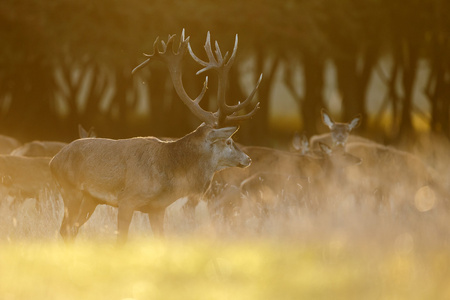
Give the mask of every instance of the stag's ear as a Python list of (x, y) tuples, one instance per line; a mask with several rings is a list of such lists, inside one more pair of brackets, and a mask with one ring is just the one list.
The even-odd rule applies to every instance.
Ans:
[(94, 138), (98, 137), (97, 136), (97, 134), (94, 127), (91, 127), (88, 132), (88, 136)]
[(92, 127), (88, 130), (90, 131), (86, 131), (82, 125), (80, 124), (78, 124), (78, 130), (80, 139), (81, 138), (96, 138), (97, 136), (95, 132), (95, 131), (94, 127)]
[(323, 123), (331, 129), (335, 123), (325, 110), (326, 109), (322, 109), (321, 111), (321, 115)]
[(225, 128), (213, 129), (209, 132), (207, 137), (210, 142), (214, 142), (221, 139), (227, 139), (231, 137), (239, 128), (240, 127), (223, 127)]
[(349, 130), (352, 130), (356, 128), (360, 125), (362, 117), (361, 114), (358, 114), (357, 116), (353, 118), (349, 125)]

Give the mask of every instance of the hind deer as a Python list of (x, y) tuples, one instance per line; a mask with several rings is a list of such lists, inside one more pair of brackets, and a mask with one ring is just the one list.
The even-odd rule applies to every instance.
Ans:
[(57, 190), (55, 182), (51, 174), (48, 165), (51, 158), (37, 157), (26, 157), (6, 155), (0, 155), (0, 189), (3, 190), (4, 194), (14, 197), (13, 202), (13, 206), (15, 206), (22, 202), (27, 198), (34, 198), (36, 201), (36, 207), (39, 208), (39, 203), (44, 199), (40, 199), (43, 191), (48, 193), (46, 194), (54, 194)]
[(426, 164), (418, 157), (408, 152), (385, 146), (373, 143), (372, 144), (355, 142), (347, 145), (345, 151), (361, 158), (363, 162), (358, 167), (348, 169), (349, 179), (353, 181), (357, 187), (362, 188), (360, 192), (365, 192), (375, 195), (375, 209), (384, 208), (391, 212), (397, 212), (401, 210), (415, 208), (421, 211), (420, 204), (420, 192), (426, 189), (433, 194), (427, 201), (433, 201), (432, 205), (430, 209), (440, 206), (448, 207), (448, 202), (450, 195), (445, 186), (441, 181), (436, 171)]
[[(324, 191), (324, 187), (340, 179), (339, 173), (347, 167), (361, 163), (361, 159), (343, 151), (334, 151), (325, 144), (321, 144), (321, 151), (311, 155), (304, 155), (265, 147), (249, 146), (242, 146), (243, 150), (252, 158), (252, 165), (244, 169), (226, 169), (215, 174), (212, 187), (207, 193), (211, 203), (211, 212), (223, 213), (225, 218), (230, 218), (230, 213), (234, 213), (244, 205), (244, 201), (251, 201), (250, 206), (269, 207), (278, 201), (271, 196), (288, 191), (300, 202), (305, 194), (305, 190), (313, 190), (320, 194)], [(320, 207), (323, 203), (315, 203), (315, 209)], [(269, 197), (270, 201), (263, 200)], [(264, 191), (269, 192), (263, 196)], [(247, 196), (245, 200), (241, 196)]]
[(335, 122), (323, 108), (321, 114), (322, 121), (330, 130), (330, 132), (324, 134), (312, 136), (310, 139), (310, 148), (313, 150), (319, 150), (319, 143), (323, 143), (328, 145), (333, 148), (336, 147), (344, 147), (349, 142), (356, 142), (375, 143), (375, 142), (365, 138), (359, 136), (351, 135), (349, 134), (360, 125), (362, 116), (359, 114), (353, 118), (350, 122)]
[[(16, 206), (23, 202), (28, 198), (32, 198), (36, 200), (36, 208), (39, 209), (42, 202), (49, 196), (56, 196), (58, 189), (50, 171), (49, 164), (51, 157), (68, 143), (57, 142), (35, 141), (23, 145), (15, 150), (23, 149), (23, 152), (14, 152), (10, 155), (0, 155), (0, 189), (4, 195), (8, 195), (14, 198), (11, 206)], [(92, 130), (87, 132), (79, 125), (79, 133), (81, 138), (86, 137), (93, 134)]]
[[(60, 151), (68, 143), (56, 141), (43, 141), (35, 140), (30, 142), (25, 143), (12, 151), (11, 154), (13, 156), (36, 157), (52, 157)], [(97, 137), (92, 126), (88, 132), (79, 124), (78, 129), (79, 134), (79, 138)]]
[[(233, 106), (226, 104), (225, 89), (229, 70), (235, 58), (238, 45), (237, 35), (232, 55), (228, 58), (228, 53), (223, 57), (216, 41), (214, 53), (211, 48), (210, 36), (208, 32), (205, 48), (209, 61), (200, 60), (193, 52), (189, 44), (189, 37), (185, 38), (183, 29), (178, 47), (174, 47), (174, 35), (169, 36), (167, 42), (156, 40), (153, 47), (153, 54), (147, 55), (148, 59), (134, 69), (133, 73), (146, 65), (152, 60), (160, 60), (168, 67), (174, 87), (179, 97), (188, 107), (192, 113), (204, 122), (194, 131), (177, 140), (163, 141), (154, 137), (141, 137), (118, 140), (94, 138), (77, 140), (62, 149), (52, 160), (50, 164), (52, 173), (61, 187), (65, 210), (60, 232), (65, 240), (76, 236), (80, 227), (87, 221), (99, 203), (118, 207), (118, 243), (126, 242), (129, 227), (134, 211), (147, 213), (154, 233), (163, 234), (165, 209), (179, 198), (192, 195), (202, 195), (208, 187), (215, 172), (230, 167), (248, 167), (252, 159), (234, 144), (231, 136), (239, 129), (235, 127), (224, 127), (249, 118), (257, 111), (258, 104), (247, 114), (237, 115), (239, 111), (250, 105), (259, 84), (261, 77), (252, 93), (244, 102)], [(193, 59), (203, 67), (197, 74), (211, 69), (217, 72), (219, 79), (219, 88), (217, 96), (218, 110), (214, 113), (202, 109), (199, 104), (207, 90), (207, 78), (199, 96), (194, 99), (189, 97), (183, 86), (181, 67), (182, 58), (188, 49)]]
[(290, 151), (298, 153), (302, 155), (306, 155), (311, 153), (311, 151), (309, 141), (305, 133), (300, 135), (297, 131), (291, 140)]
[(0, 135), (0, 155), (9, 155), (13, 150), (21, 145), (21, 143), (17, 140), (16, 139), (9, 136), (4, 135)]

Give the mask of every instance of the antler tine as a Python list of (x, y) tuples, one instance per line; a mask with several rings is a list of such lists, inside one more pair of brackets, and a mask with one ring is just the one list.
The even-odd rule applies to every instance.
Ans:
[[(236, 55), (238, 47), (238, 34), (236, 34), (235, 38), (235, 42), (234, 46), (233, 51), (229, 59), (226, 63), (225, 66), (229, 67), (227, 68), (231, 68), (231, 67), (234, 62)], [(228, 52), (227, 52), (224, 59), (225, 61), (228, 54)]]
[(186, 40), (185, 35), (185, 30), (183, 27), (182, 32), (180, 37), (179, 50), (183, 45), (184, 42), (184, 48), (186, 45), (186, 43), (185, 43), (187, 39), (187, 42), (189, 42), (189, 36)]
[(159, 54), (165, 54), (167, 53), (167, 49), (170, 49), (170, 47), (172, 51), (171, 55), (172, 54), (175, 56), (179, 55), (181, 52), (181, 55), (184, 54), (182, 50), (183, 50), (183, 40), (181, 36), (180, 41), (180, 45), (179, 43), (178, 48), (175, 44), (174, 39), (176, 35), (174, 34), (168, 36), (168, 39), (166, 43), (162, 40), (161, 43), (163, 47), (163, 51), (158, 51)]
[(210, 32), (208, 30), (207, 34), (207, 38), (204, 47), (209, 60), (208, 64), (211, 65), (215, 66), (219, 66), (219, 64), (212, 51), (210, 36)]
[[(250, 94), (244, 101), (239, 103), (235, 105), (228, 105), (224, 102), (218, 103), (221, 105), (221, 109), (224, 113), (228, 115), (236, 112), (240, 110), (249, 105), (257, 91), (262, 80), (263, 76), (262, 72), (259, 78), (255, 87)], [(259, 101), (255, 106), (255, 107), (259, 106)]]
[(153, 44), (153, 52), (152, 54), (148, 54), (144, 53), (142, 54), (146, 57), (149, 57), (144, 62), (140, 64), (132, 70), (132, 74), (136, 73), (136, 72), (146, 66), (150, 61), (153, 56), (154, 58), (155, 53), (159, 52), (158, 51), (157, 47), (159, 40), (159, 35), (155, 40)]
[[(160, 59), (169, 65), (174, 65), (180, 61), (185, 53), (189, 42), (189, 37), (185, 38), (184, 29), (183, 30), (180, 38), (180, 42), (177, 47), (174, 42), (176, 35), (174, 34), (168, 36), (167, 42), (166, 42), (158, 37), (155, 40), (153, 44), (153, 54), (148, 54), (144, 53), (144, 56), (148, 57), (148, 59), (135, 68), (133, 69), (133, 73), (148, 64), (151, 59)], [(172, 51), (167, 51), (170, 47), (171, 45)], [(159, 49), (159, 45), (161, 45), (161, 50)]]
[[(198, 58), (194, 53), (191, 47), (190, 42), (188, 45), (188, 50), (191, 56), (194, 60), (194, 61), (203, 66), (207, 66), (207, 63), (204, 61)], [(198, 75), (203, 72), (206, 71), (206, 68), (204, 68), (200, 70), (195, 74)]]
[(206, 41), (204, 47), (209, 61), (207, 62), (200, 59), (194, 54), (189, 43), (188, 47), (189, 51), (193, 59), (198, 63), (205, 67), (197, 72), (197, 75), (201, 73), (211, 69), (216, 69), (218, 72), (221, 68), (225, 67), (227, 72), (231, 66), (234, 62), (238, 47), (238, 34), (235, 38), (235, 42), (232, 54), (229, 60), (227, 60), (229, 54), (228, 50), (223, 58), (220, 47), (217, 41), (215, 41), (215, 50), (213, 54), (211, 44), (211, 40), (210, 33), (208, 30)]
[(249, 113), (242, 115), (235, 115), (235, 113), (234, 113), (231, 115), (226, 117), (224, 122), (222, 122), (226, 125), (227, 124), (235, 124), (241, 121), (242, 121), (246, 120), (250, 118), (259, 110), (260, 106), (260, 102), (258, 102), (253, 109)]
[(201, 92), (193, 102), (197, 104), (201, 103), (200, 102), (203, 98), (204, 94), (205, 94), (208, 87), (208, 76), (206, 76), (205, 79), (202, 89), (202, 91)]
[(215, 69), (217, 70), (222, 66), (223, 62), (222, 56), (220, 50), (218, 47), (217, 40), (216, 43), (216, 49), (215, 53), (218, 58), (217, 60), (215, 56), (213, 53), (210, 40), (210, 33), (208, 30), (206, 41), (204, 47), (206, 53), (209, 61), (204, 61), (197, 57), (192, 50), (192, 49), (189, 42), (188, 47), (188, 49), (191, 56), (196, 62), (204, 67), (196, 73), (197, 75), (207, 71), (211, 69)]
[(159, 35), (155, 40), (153, 44), (153, 54), (150, 55), (148, 54), (143, 53), (145, 54), (143, 55), (149, 57), (154, 56), (152, 55), (158, 52), (158, 42), (160, 41), (159, 39)]
[[(224, 60), (221, 53), (219, 45), (217, 41), (215, 41), (215, 52), (218, 62), (219, 66), (220, 65), (222, 64)], [(226, 51), (226, 57), (227, 55), (228, 51), (227, 53)]]
[(131, 73), (133, 74), (144, 67), (150, 62), (150, 58), (149, 58), (146, 60), (145, 61), (134, 68)]

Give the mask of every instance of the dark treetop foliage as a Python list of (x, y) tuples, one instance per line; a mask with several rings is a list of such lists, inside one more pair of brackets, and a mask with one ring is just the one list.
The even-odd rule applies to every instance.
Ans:
[[(261, 109), (254, 119), (243, 123), (242, 138), (249, 143), (268, 143), (274, 130), (269, 122), (271, 102), (284, 100), (272, 91), (281, 84), (289, 91), (301, 122), (301, 128), (291, 128), (305, 131), (310, 135), (322, 130), (318, 125), (320, 109), (326, 105), (324, 75), (330, 61), (335, 69), (337, 86), (342, 102), (341, 118), (346, 120), (361, 112), (367, 121), (369, 115), (380, 116), (389, 111), (393, 122), (388, 133), (374, 131), (379, 124), (361, 125), (361, 134), (393, 138), (414, 132), (412, 114), (421, 113), (432, 130), (449, 136), (450, 62), (450, 2), (443, 0), (412, 0), (407, 2), (399, 0), (290, 0), (208, 1), (126, 0), (57, 0), (49, 1), (27, 0), (2, 0), (0, 4), (0, 132), (23, 139), (71, 139), (76, 137), (77, 124), (96, 127), (100, 135), (118, 137), (137, 135), (182, 136), (199, 123), (191, 116), (173, 91), (167, 72), (162, 65), (155, 64), (133, 77), (130, 71), (145, 58), (141, 54), (150, 51), (157, 35), (164, 38), (185, 28), (193, 46), (200, 54), (207, 32), (211, 30), (212, 38), (219, 41), (222, 51), (231, 51), (235, 34), (239, 34), (239, 48), (228, 90), (230, 99), (243, 99), (262, 71), (264, 78), (258, 93)], [(383, 103), (377, 112), (368, 111), (367, 88), (375, 76), (379, 76), (387, 90), (378, 100)], [(199, 68), (186, 56), (184, 80), (194, 94), (201, 89), (204, 77), (194, 75)], [(415, 105), (415, 89), (425, 94), (431, 111), (420, 112)], [(428, 67), (426, 83), (418, 83), (419, 62)], [(391, 61), (388, 67), (380, 68), (380, 61), (388, 57)], [(210, 78), (210, 90), (215, 89), (214, 78)]]

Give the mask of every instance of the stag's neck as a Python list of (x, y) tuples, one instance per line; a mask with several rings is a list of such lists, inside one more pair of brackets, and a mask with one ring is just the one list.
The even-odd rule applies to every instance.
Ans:
[(202, 194), (208, 187), (216, 170), (214, 163), (211, 158), (209, 151), (204, 151), (202, 147), (190, 139), (184, 138), (168, 144), (169, 159), (173, 168), (177, 174), (173, 176), (181, 179), (178, 187), (183, 186), (185, 190), (191, 194)]

